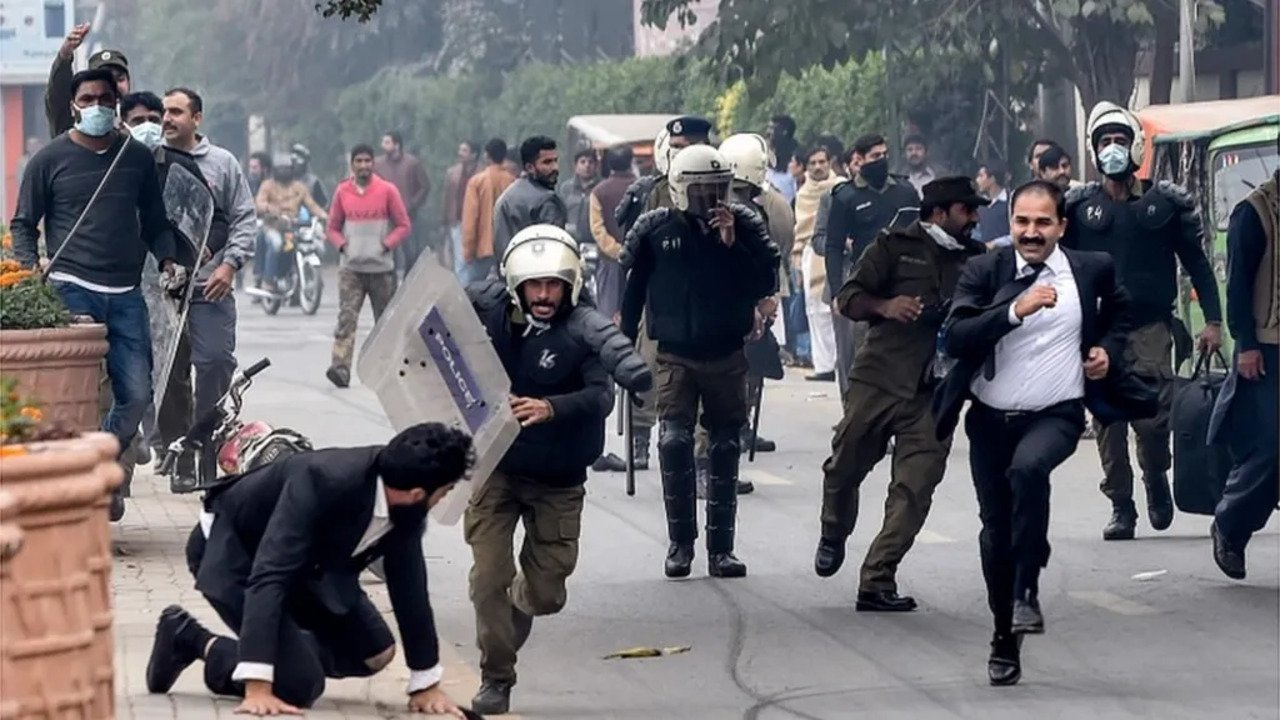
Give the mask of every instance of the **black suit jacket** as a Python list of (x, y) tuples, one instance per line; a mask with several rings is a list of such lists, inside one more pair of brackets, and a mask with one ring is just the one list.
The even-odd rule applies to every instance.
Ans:
[[(1001, 338), (1016, 327), (1008, 322), (1008, 307), (1028, 285), (1014, 281), (1017, 266), (1013, 247), (1005, 247), (968, 261), (954, 293), (951, 311), (944, 328), (946, 352), (958, 362), (934, 393), (933, 404), (937, 437), (946, 438), (954, 431), (964, 401), (970, 397), (970, 385)], [(1108, 375), (1099, 381), (1086, 380), (1085, 406), (1103, 423), (1154, 416), (1157, 408), (1155, 391), (1130, 373), (1124, 365), (1125, 338), (1131, 328), (1128, 295), (1117, 280), (1113, 259), (1106, 253), (1073, 251), (1060, 247), (1070, 264), (1080, 297), (1082, 313), (1081, 353), (1082, 363), (1091, 347), (1104, 347), (1111, 361)]]
[(363, 596), (358, 580), (360, 572), (378, 557), (383, 558), (386, 581), (409, 669), (430, 670), (440, 661), (421, 543), (426, 517), (425, 507), (403, 512), (391, 508), (392, 529), (359, 557), (352, 557), (373, 517), (377, 478), (376, 458), (381, 446), (324, 450), (294, 455), (240, 476), (231, 476), (209, 491), (204, 505), (215, 517), (202, 562), (196, 573), (196, 588), (209, 596), (230, 603), (244, 602), (244, 617), (239, 631), (241, 661), (276, 664), (276, 644), (289, 593), (307, 591), (334, 614), (344, 614), (353, 609)]

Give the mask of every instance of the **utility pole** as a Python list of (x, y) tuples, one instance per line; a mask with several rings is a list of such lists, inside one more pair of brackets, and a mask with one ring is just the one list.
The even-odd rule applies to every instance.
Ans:
[(1179, 37), (1179, 70), (1181, 103), (1193, 102), (1195, 81), (1194, 56), (1195, 51), (1194, 38), (1194, 29), (1197, 0), (1180, 0)]

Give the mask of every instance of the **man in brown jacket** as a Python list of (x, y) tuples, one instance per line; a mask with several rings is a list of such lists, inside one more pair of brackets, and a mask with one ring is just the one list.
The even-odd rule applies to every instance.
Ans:
[(494, 254), (493, 222), (494, 208), (499, 197), (516, 179), (503, 166), (507, 153), (507, 145), (502, 139), (493, 138), (485, 146), (485, 156), (487, 164), (484, 170), (474, 175), (467, 183), (462, 208), (462, 255), (465, 267), (459, 278), (465, 284), (485, 277), (497, 266)]
[(462, 221), (463, 203), (467, 185), (476, 172), (479, 148), (476, 142), (471, 140), (464, 140), (459, 144), (456, 163), (447, 169), (443, 202), (443, 216), (449, 235), (448, 253), (456, 276), (463, 277), (466, 265), (462, 254)]
[[(383, 135), (381, 144), (384, 154), (376, 158), (374, 170), (376, 174), (395, 185), (403, 200), (411, 222), (416, 222), (419, 213), (426, 204), (431, 188), (429, 179), (418, 157), (404, 151), (402, 137), (399, 132), (390, 131)], [(412, 236), (396, 248), (395, 257), (396, 269), (402, 275), (408, 273), (424, 246), (421, 238)]]

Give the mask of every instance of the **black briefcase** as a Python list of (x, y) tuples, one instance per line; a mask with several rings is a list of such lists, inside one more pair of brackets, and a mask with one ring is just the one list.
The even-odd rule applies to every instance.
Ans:
[[(1227, 362), (1220, 352), (1202, 354), (1197, 360), (1192, 378), (1175, 378), (1169, 419), (1173, 445), (1173, 493), (1177, 508), (1183, 512), (1204, 515), (1213, 515), (1232, 465), (1229, 451), (1225, 443), (1208, 444), (1208, 427), (1215, 403), (1227, 376)], [(1217, 358), (1221, 370), (1212, 369), (1212, 358)]]
[(785, 371), (782, 364), (780, 348), (770, 329), (770, 324), (766, 324), (761, 338), (746, 343), (744, 349), (749, 368), (750, 374), (767, 379), (780, 380), (785, 377)]

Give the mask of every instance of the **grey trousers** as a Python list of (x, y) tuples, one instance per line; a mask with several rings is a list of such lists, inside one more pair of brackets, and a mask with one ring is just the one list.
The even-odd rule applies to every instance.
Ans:
[[(192, 301), (188, 318), (188, 330), (191, 348), (190, 359), (195, 372), (194, 392), (195, 400), (194, 407), (196, 420), (212, 408), (229, 389), (236, 367), (235, 359), (237, 310), (234, 296), (229, 295), (220, 301), (210, 302), (201, 299)], [(180, 367), (175, 364), (172, 373), (190, 372), (190, 368)]]
[(833, 314), (833, 325), (835, 333), (837, 360), (835, 372), (840, 394), (843, 398), (849, 384), (849, 376), (857, 349), (863, 343), (868, 327), (866, 322), (856, 322), (838, 314)]

